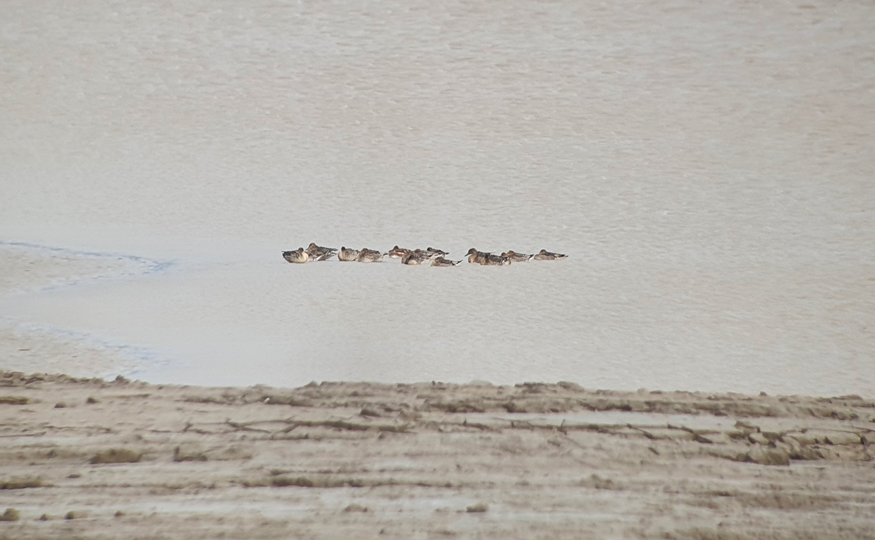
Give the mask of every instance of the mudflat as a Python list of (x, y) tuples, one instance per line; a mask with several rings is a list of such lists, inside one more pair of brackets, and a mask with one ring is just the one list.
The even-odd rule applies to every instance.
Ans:
[(857, 396), (829, 398), (726, 394), (593, 391), (570, 383), (502, 385), (323, 383), (292, 389), (161, 386), (125, 380), (78, 379), (67, 376), (0, 372), (0, 513), (9, 508), (0, 524), (2, 538), (368, 538), (653, 538), (726, 539), (875, 538), (875, 401)]

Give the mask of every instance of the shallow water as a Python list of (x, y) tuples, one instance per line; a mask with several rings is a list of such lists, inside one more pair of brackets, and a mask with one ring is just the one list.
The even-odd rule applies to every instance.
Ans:
[[(709, 6), (687, 0), (657, 3), (388, 2), (364, 3), (203, 2), (167, 7), (161, 4), (5, 2), (0, 9), (0, 240), (173, 263), (140, 279), (101, 280), (0, 298), (3, 319), (153, 351), (131, 374), (155, 382), (298, 385), (314, 380), (574, 381), (588, 387), (827, 394), (873, 393), (875, 326), (875, 90), (875, 7), (866, 2), (789, 2), (766, 6), (740, 1)], [(542, 247), (572, 254), (566, 261), (495, 268), (407, 268), (396, 263), (286, 265), (279, 252), (312, 242), (338, 247), (439, 246), (458, 259), (468, 249), (533, 251)]]

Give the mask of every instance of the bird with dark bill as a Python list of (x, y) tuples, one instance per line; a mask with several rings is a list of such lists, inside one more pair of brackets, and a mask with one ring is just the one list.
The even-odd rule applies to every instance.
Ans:
[(306, 250), (311, 259), (318, 261), (324, 261), (329, 259), (338, 251), (336, 248), (332, 248), (319, 246), (314, 243), (311, 243)]
[(402, 258), (402, 263), (406, 265), (420, 265), (426, 261), (430, 258), (426, 253), (418, 249), (413, 251), (409, 250), (405, 250), (405, 252)]
[(441, 256), (441, 257), (445, 256), (449, 254), (448, 252), (430, 247), (427, 247), (425, 251), (430, 255), (433, 256)]
[(292, 263), (305, 263), (310, 261), (310, 257), (308, 253), (307, 253), (302, 246), (301, 248), (291, 251), (285, 251), (282, 253), (283, 257), (287, 262)]
[(378, 262), (382, 261), (383, 255), (380, 251), (376, 250), (372, 250), (367, 248), (363, 248), (359, 253), (357, 259), (358, 262)]
[(405, 254), (406, 251), (410, 251), (405, 248), (401, 248), (396, 244), (392, 249), (388, 251), (387, 255), (391, 258), (402, 258)]
[(485, 263), (488, 254), (484, 252), (481, 252), (472, 247), (466, 254), (468, 258), (468, 262), (474, 264), (479, 264), (483, 265)]
[(359, 255), (360, 251), (355, 249), (349, 248), (349, 249), (342, 246), (338, 254), (338, 260), (342, 262), (351, 262), (356, 261)]
[(569, 257), (565, 254), (555, 253), (546, 251), (545, 249), (541, 249), (538, 254), (534, 255), (534, 260), (541, 261), (546, 261), (563, 259)]
[(463, 261), (452, 261), (444, 258), (441, 255), (433, 260), (431, 266), (440, 267), (449, 267), (456, 266)]
[(511, 261), (508, 257), (504, 256), (496, 255), (491, 253), (487, 253), (485, 261), (480, 264), (487, 266), (503, 266), (510, 265)]
[(512, 250), (500, 254), (501, 256), (509, 258), (513, 262), (526, 262), (532, 259), (535, 256), (531, 254), (525, 254), (517, 253)]

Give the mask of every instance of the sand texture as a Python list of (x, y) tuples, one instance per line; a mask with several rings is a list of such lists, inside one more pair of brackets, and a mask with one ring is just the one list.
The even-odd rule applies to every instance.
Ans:
[(628, 393), (585, 390), (573, 384), (499, 386), (486, 385), (326, 383), (293, 389), (156, 386), (143, 383), (0, 372), (0, 512), (11, 507), (0, 527), (2, 538), (370, 538), (597, 538), (784, 539), (875, 538), (875, 402), (855, 396), (815, 398), (645, 392)]

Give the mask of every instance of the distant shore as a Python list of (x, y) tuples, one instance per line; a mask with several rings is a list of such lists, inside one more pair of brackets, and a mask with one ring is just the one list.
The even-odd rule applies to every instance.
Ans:
[(571, 383), (494, 385), (325, 383), (293, 389), (171, 386), (0, 371), (0, 513), (11, 507), (0, 527), (0, 537), (179, 538), (250, 537), (523, 538), (875, 538), (875, 401), (854, 396), (830, 398), (678, 392), (620, 392), (588, 390)]

